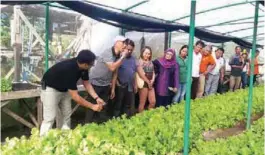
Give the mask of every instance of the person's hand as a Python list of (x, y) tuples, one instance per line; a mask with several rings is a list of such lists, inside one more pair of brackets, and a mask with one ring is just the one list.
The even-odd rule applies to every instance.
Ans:
[(97, 104), (104, 105), (105, 104), (104, 100), (100, 99), (102, 98), (97, 98), (96, 100)]
[(126, 49), (125, 51), (121, 52), (120, 56), (121, 56), (122, 59), (126, 58), (129, 53)]
[(154, 84), (154, 80), (151, 80), (151, 84), (153, 85)]
[(112, 89), (111, 92), (110, 99), (114, 99), (115, 95), (115, 89)]
[(95, 111), (100, 112), (102, 110), (103, 106), (104, 105), (98, 104), (93, 104), (91, 108), (94, 112)]
[(173, 88), (172, 90), (175, 94), (177, 92), (177, 88)]
[(148, 81), (147, 84), (148, 84), (148, 88), (151, 89), (152, 89), (152, 85), (151, 81)]
[(202, 74), (205, 76), (209, 75), (208, 74), (208, 71), (207, 71)]

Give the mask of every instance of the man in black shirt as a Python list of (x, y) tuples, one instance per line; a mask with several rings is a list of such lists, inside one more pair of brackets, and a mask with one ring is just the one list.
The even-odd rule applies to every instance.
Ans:
[[(103, 107), (104, 101), (100, 98), (98, 96), (94, 90), (92, 86), (88, 80), (89, 79), (88, 75), (88, 71), (94, 64), (96, 56), (89, 50), (83, 50), (79, 52), (78, 57), (67, 60), (58, 63), (49, 69), (44, 75), (42, 80), (42, 84), (41, 99), (43, 103), (43, 121), (41, 125), (40, 132), (41, 136), (45, 134), (50, 129), (51, 129), (53, 124), (56, 117), (57, 108), (59, 107), (62, 113), (63, 119), (63, 124), (62, 129), (70, 129), (71, 104), (71, 99), (72, 99), (79, 104), (83, 106), (91, 109), (94, 111), (101, 111)], [(88, 93), (96, 100), (97, 104), (93, 104), (87, 101), (78, 94), (77, 86), (77, 82), (80, 78), (83, 80), (83, 84)]]

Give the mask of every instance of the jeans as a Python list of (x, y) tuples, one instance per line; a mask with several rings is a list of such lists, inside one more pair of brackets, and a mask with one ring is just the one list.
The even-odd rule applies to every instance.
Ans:
[(248, 77), (246, 72), (242, 72), (241, 75), (242, 87), (243, 89), (247, 86), (248, 82)]
[(205, 96), (212, 94), (215, 94), (216, 93), (218, 88), (219, 78), (220, 77), (218, 73), (217, 75), (210, 74), (209, 73), (208, 78), (206, 81), (205, 92)]
[(172, 102), (175, 102), (180, 103), (184, 98), (186, 91), (186, 83), (181, 83), (180, 82), (179, 87), (177, 91), (177, 93), (174, 97)]
[[(41, 91), (41, 100), (43, 103), (43, 121), (40, 128), (40, 136), (42, 136), (46, 134), (52, 127), (54, 123), (55, 119), (57, 115), (57, 111), (58, 109), (61, 111), (62, 115), (62, 119), (58, 119), (64, 122), (62, 122), (62, 129), (70, 129), (70, 118), (72, 110), (71, 107), (71, 97), (69, 93), (67, 92), (60, 92), (50, 87), (46, 87), (46, 89)], [(60, 124), (61, 122), (56, 122)]]

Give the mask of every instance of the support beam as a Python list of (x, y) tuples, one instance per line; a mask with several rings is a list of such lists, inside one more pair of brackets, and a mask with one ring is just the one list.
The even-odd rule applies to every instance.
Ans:
[[(252, 16), (250, 17), (248, 17), (236, 19), (224, 22), (222, 22), (210, 25), (202, 26), (199, 27), (202, 28), (207, 28), (216, 26), (225, 25), (229, 24), (230, 23), (241, 21), (255, 18)], [(261, 15), (261, 16), (258, 17), (265, 17)]]
[(165, 33), (164, 46), (164, 51), (168, 49), (169, 37), (169, 32), (165, 32), (164, 35)]
[(256, 1), (255, 6), (255, 16), (254, 21), (253, 38), (252, 47), (251, 56), (251, 60), (250, 67), (251, 65), (250, 72), (250, 83), (249, 88), (248, 101), (247, 118), (247, 123), (246, 128), (249, 129), (250, 129), (251, 119), (251, 113), (253, 98), (253, 82), (254, 66), (254, 61), (256, 50), (256, 42), (257, 32), (258, 20), (258, 16), (259, 10), (258, 12), (259, 5), (259, 1)]
[[(197, 12), (196, 15), (204, 13), (213, 11), (218, 10), (225, 8), (233, 7), (234, 6), (243, 5), (247, 3), (256, 2), (252, 0), (253, 1), (247, 1), (235, 3), (221, 6), (205, 10)], [(171, 20), (171, 22), (173, 22), (183, 19), (190, 17), (189, 13), (188, 15), (186, 15), (182, 17)]]
[[(127, 12), (132, 9), (143, 4), (147, 2), (149, 2), (149, 0), (146, 0), (142, 1), (131, 6), (123, 10), (125, 11), (122, 12)], [(120, 32), (121, 35), (125, 35), (125, 29), (121, 29)]]
[(21, 70), (20, 65), (20, 61), (21, 55), (20, 55), (22, 48), (21, 30), (21, 24), (19, 16), (20, 7), (18, 6), (14, 6), (14, 25), (15, 41), (13, 45), (14, 53), (14, 63), (15, 69), (14, 78), (14, 82), (19, 82), (20, 80), (20, 74)]
[(41, 126), (41, 124), (43, 120), (43, 104), (40, 98), (37, 98), (37, 102), (36, 100), (37, 106), (37, 118), (39, 126)]
[(22, 100), (18, 100), (21, 101), (23, 103), (22, 106), (27, 112), (28, 113), (30, 118), (36, 127), (39, 128), (39, 125), (35, 117), (32, 113), (31, 111), (32, 111), (29, 106), (25, 101), (26, 100), (20, 99)]
[(5, 107), (1, 109), (3, 110), (2, 111), (8, 115), (13, 118), (17, 121), (30, 128), (34, 128), (34, 125), (29, 122), (21, 117), (15, 113), (13, 112), (9, 109)]
[[(247, 39), (253, 37), (254, 39), (254, 36), (253, 35), (249, 35), (249, 36), (240, 37), (243, 39)], [(256, 34), (255, 38), (257, 36), (264, 35), (264, 33), (258, 33), (260, 34)]]
[[(195, 0), (191, 0), (190, 20), (189, 39), (188, 58), (188, 66), (187, 79), (191, 79), (192, 77), (192, 68), (193, 50), (194, 38), (195, 28), (195, 24), (196, 6), (196, 2)], [(191, 93), (191, 80), (187, 80), (187, 87), (185, 103), (185, 110), (184, 133), (184, 155), (188, 155), (189, 151), (189, 138), (190, 120), (190, 111)]]
[[(231, 31), (229, 31), (222, 34), (229, 34), (242, 31), (251, 29), (255, 28), (252, 26), (250, 27), (244, 28)], [(264, 28), (264, 25), (261, 25), (256, 28)]]
[(45, 18), (45, 30), (46, 28), (45, 33), (46, 31), (45, 36), (45, 71), (47, 71), (49, 67), (49, 61), (48, 63), (49, 59), (49, 31), (50, 33), (49, 28), (49, 20), (50, 20), (49, 16), (50, 18), (49, 13), (49, 3), (46, 3), (46, 9), (45, 13), (46, 11)]

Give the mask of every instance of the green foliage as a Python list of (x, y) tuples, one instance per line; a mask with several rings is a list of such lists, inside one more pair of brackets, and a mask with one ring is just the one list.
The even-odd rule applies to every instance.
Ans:
[(1, 45), (0, 46), (4, 46), (9, 47), (11, 46), (11, 41), (10, 26), (10, 18), (8, 14), (2, 13), (1, 14), (1, 25), (0, 29), (1, 39), (1, 43), (0, 41)]
[(237, 136), (228, 137), (227, 139), (218, 139), (214, 141), (200, 141), (196, 144), (196, 148), (192, 149), (190, 154), (192, 155), (207, 154), (228, 154), (255, 155), (260, 155), (264, 154), (264, 118), (262, 118), (255, 122), (255, 123), (250, 130), (246, 131), (243, 133)]
[[(101, 125), (91, 124), (83, 126), (79, 126), (73, 130), (65, 131), (57, 130), (51, 130), (46, 137), (38, 137), (38, 132), (35, 128), (31, 137), (27, 140), (23, 137), (19, 139), (15, 138), (6, 141), (6, 144), (1, 147), (2, 154), (76, 154), (120, 154), (124, 155), (139, 154), (175, 154), (182, 151), (183, 147), (184, 110), (186, 106), (183, 103), (171, 106), (167, 109), (163, 107), (141, 113), (129, 119), (125, 117), (113, 119)], [(246, 117), (247, 105), (245, 101), (247, 94), (247, 90), (239, 90), (233, 93), (227, 93), (224, 95), (215, 95), (202, 99), (192, 101), (191, 106), (190, 149), (200, 148), (204, 142), (202, 134), (204, 131), (230, 127)], [(252, 112), (257, 113), (263, 111), (264, 97), (264, 93), (263, 86), (254, 88), (253, 105)], [(233, 149), (227, 152), (223, 151), (223, 154), (235, 154)], [(237, 144), (230, 143), (233, 147), (237, 147)], [(263, 141), (260, 137), (254, 141)], [(246, 145), (245, 152), (249, 151)], [(223, 146), (219, 146), (221, 150)], [(215, 149), (210, 147), (207, 149)]]
[(12, 90), (12, 85), (11, 80), (3, 78), (1, 78), (1, 92), (7, 92)]

